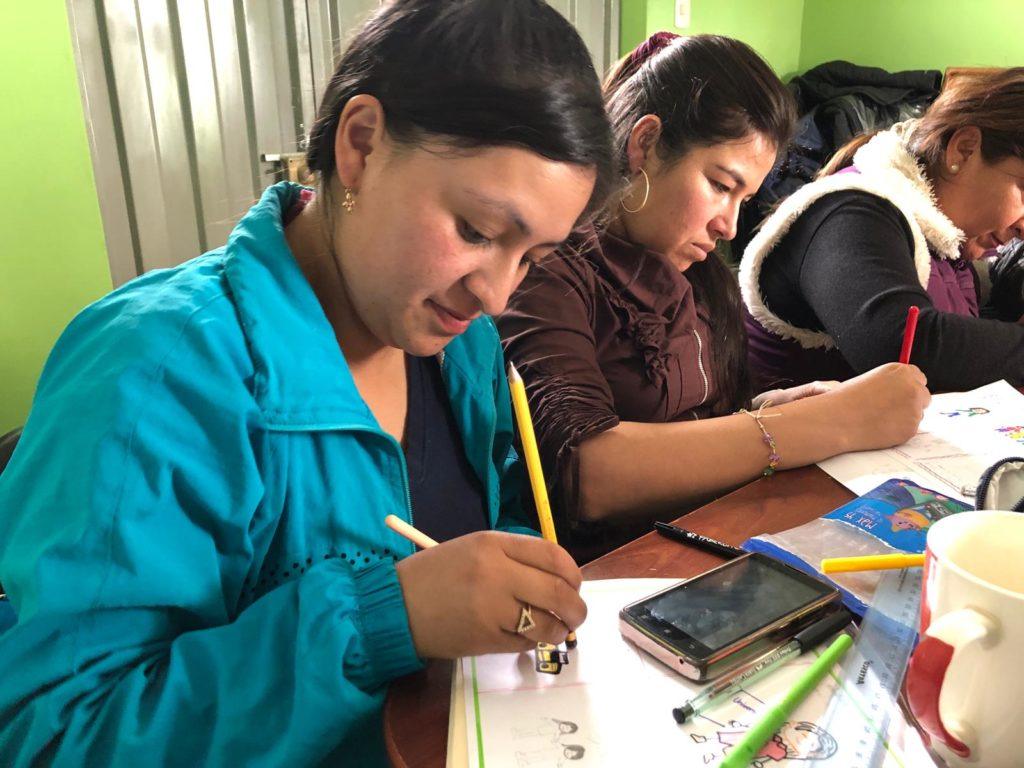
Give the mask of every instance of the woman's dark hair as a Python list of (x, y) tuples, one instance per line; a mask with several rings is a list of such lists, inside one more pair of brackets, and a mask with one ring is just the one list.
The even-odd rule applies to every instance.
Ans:
[[(942, 92), (914, 126), (908, 138), (910, 148), (928, 170), (932, 178), (942, 176), (944, 153), (953, 134), (962, 127), (976, 126), (982, 134), (981, 157), (990, 164), (1011, 157), (1024, 158), (1024, 66), (1006, 69), (984, 70), (948, 76)], [(856, 137), (839, 149), (819, 172), (818, 177), (827, 176), (851, 165), (856, 151), (874, 136), (876, 132)]]
[[(762, 136), (780, 153), (789, 142), (795, 129), (796, 107), (793, 97), (766, 62), (751, 47), (737, 40), (715, 35), (676, 36), (659, 32), (621, 60), (604, 83), (604, 96), (614, 138), (617, 169), (626, 182), (630, 175), (627, 147), (630, 134), (637, 121), (648, 113), (661, 119), (661, 131), (655, 151), (668, 169), (693, 148), (740, 140), (755, 134)], [(750, 401), (751, 387), (746, 358), (746, 340), (737, 280), (728, 267), (714, 254), (688, 267), (686, 276), (693, 286), (695, 298), (707, 311), (713, 337), (713, 369), (721, 394), (712, 408), (713, 415), (727, 414)]]
[(761, 134), (779, 151), (783, 150), (792, 136), (796, 119), (796, 107), (792, 96), (766, 62), (749, 46), (735, 39), (714, 35), (675, 36), (662, 32), (655, 35), (621, 60), (606, 79), (603, 88), (606, 107), (612, 127), (618, 170), (627, 181), (630, 176), (627, 146), (632, 127), (643, 115), (652, 114), (661, 118), (661, 132), (656, 150), (663, 161), (670, 165), (693, 148), (744, 139), (752, 134)]
[(457, 150), (509, 145), (528, 149), (550, 160), (597, 168), (597, 182), (586, 212), (601, 208), (612, 184), (611, 140), (596, 73), (582, 39), (564, 17), (541, 0), (393, 0), (370, 17), (348, 45), (324, 94), (309, 141), (306, 162), (326, 190), (335, 169), (334, 142), (340, 115), (348, 100), (359, 93), (375, 96), (384, 108), (388, 136), (400, 144), (415, 146), (435, 139)]

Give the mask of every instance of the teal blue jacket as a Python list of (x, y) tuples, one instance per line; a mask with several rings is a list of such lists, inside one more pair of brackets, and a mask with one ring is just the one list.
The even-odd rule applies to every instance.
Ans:
[[(412, 521), (403, 450), (379, 425), (359, 395), (327, 319), (283, 238), (282, 214), (297, 200), (299, 187), (283, 183), (270, 187), (234, 230), (227, 245), (174, 269), (148, 273), (87, 308), (71, 322), (47, 361), (21, 443), (0, 482), (0, 577), (18, 619), (0, 637), (0, 765), (52, 764), (82, 766), (276, 766), (385, 764), (380, 712), (389, 680), (420, 669), (394, 564), (414, 548), (382, 524), (388, 513)], [(481, 318), (445, 348), (442, 371), (468, 459), (484, 485), (492, 526), (514, 529), (521, 472), (512, 445), (512, 418), (498, 337), (490, 318)]]

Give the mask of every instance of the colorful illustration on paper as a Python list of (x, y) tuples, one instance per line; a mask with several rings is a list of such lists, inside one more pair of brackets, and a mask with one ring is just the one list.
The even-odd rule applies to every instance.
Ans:
[[(824, 760), (834, 756), (839, 749), (835, 737), (815, 723), (807, 721), (785, 722), (752, 760), (751, 765), (757, 768), (768, 768), (775, 764), (790, 761)], [(763, 707), (764, 701), (744, 690), (732, 702), (750, 715), (750, 722), (733, 719), (722, 721), (706, 714), (699, 716), (695, 722), (696, 729), (688, 736), (701, 751), (701, 759), (704, 765), (711, 765), (716, 763), (743, 738), (750, 726), (757, 718), (756, 712)]]
[(997, 428), (998, 432), (1008, 437), (1018, 443), (1024, 445), (1024, 426), (1008, 426), (1006, 427)]
[(964, 416), (969, 418), (975, 416), (986, 415), (990, 413), (989, 409), (982, 407), (969, 407), (967, 408), (959, 408), (949, 411), (940, 412), (942, 416), (952, 418)]

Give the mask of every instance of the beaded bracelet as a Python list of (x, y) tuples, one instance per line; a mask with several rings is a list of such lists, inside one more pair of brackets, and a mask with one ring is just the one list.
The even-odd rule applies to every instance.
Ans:
[(756, 414), (751, 412), (746, 409), (741, 409), (737, 412), (748, 415), (755, 421), (762, 435), (762, 441), (769, 448), (768, 465), (762, 472), (762, 476), (768, 477), (774, 474), (781, 460), (781, 457), (778, 452), (776, 443), (772, 435), (768, 432), (761, 419), (761, 411), (768, 403), (767, 401), (761, 405)]

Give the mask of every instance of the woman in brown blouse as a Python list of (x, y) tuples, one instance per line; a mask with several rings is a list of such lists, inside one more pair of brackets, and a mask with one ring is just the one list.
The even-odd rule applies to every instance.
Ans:
[(717, 242), (734, 237), (739, 205), (757, 190), (793, 131), (794, 111), (790, 95), (764, 61), (746, 45), (728, 38), (702, 35), (684, 38), (658, 32), (624, 59), (605, 83), (605, 100), (616, 138), (619, 163), (628, 186), (602, 229), (580, 236), (529, 273), (498, 322), (506, 352), (525, 378), (545, 467), (556, 488), (556, 518), (569, 550), (584, 562), (648, 530), (653, 516), (673, 517), (697, 503), (773, 470), (806, 465), (839, 453), (898, 445), (914, 435), (929, 397), (924, 376), (915, 366), (886, 365), (843, 383), (821, 382), (762, 394), (751, 402), (739, 294), (734, 275), (712, 252)]

